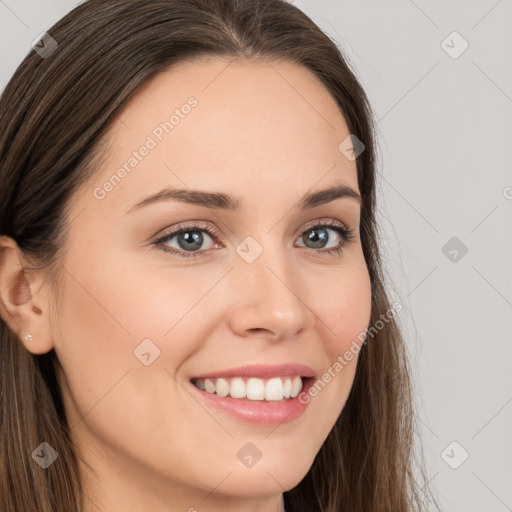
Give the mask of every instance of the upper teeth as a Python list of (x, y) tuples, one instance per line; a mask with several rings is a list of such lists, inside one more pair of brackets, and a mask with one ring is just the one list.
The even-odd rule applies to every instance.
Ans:
[(262, 379), (253, 377), (249, 378), (243, 378), (239, 377), (235, 378), (199, 379), (194, 379), (193, 382), (198, 388), (222, 397), (229, 395), (234, 398), (246, 398), (250, 400), (257, 400), (278, 401), (296, 397), (302, 389), (303, 384), (300, 376), (293, 377), (278, 377), (267, 379)]

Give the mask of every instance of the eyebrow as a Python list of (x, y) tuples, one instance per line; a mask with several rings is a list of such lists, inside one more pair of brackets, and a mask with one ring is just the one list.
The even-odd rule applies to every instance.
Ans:
[[(133, 211), (149, 205), (166, 201), (174, 200), (218, 210), (219, 209), (233, 211), (239, 211), (243, 206), (243, 202), (241, 198), (228, 195), (223, 193), (194, 190), (165, 188), (156, 193), (145, 198), (130, 208), (126, 213), (129, 213)], [(333, 201), (342, 198), (350, 198), (355, 200), (361, 205), (362, 201), (361, 196), (353, 189), (345, 185), (339, 185), (313, 193), (309, 193), (302, 197), (298, 204), (300, 209), (310, 209)]]

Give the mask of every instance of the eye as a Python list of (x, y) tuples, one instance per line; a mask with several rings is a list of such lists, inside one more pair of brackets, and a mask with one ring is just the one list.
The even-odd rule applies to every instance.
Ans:
[[(317, 249), (324, 249), (321, 251), (312, 251), (317, 253), (336, 254), (340, 254), (346, 245), (350, 243), (354, 237), (354, 232), (335, 220), (331, 220), (320, 224), (316, 224), (307, 228), (306, 229), (300, 239), (306, 243), (311, 244), (308, 248)], [(342, 240), (332, 246), (325, 249), (327, 243), (331, 241), (331, 237), (335, 239), (337, 235)], [(328, 232), (333, 232), (336, 236), (332, 237)]]
[[(205, 238), (202, 233), (206, 233), (208, 238), (212, 239), (220, 236), (214, 229), (207, 225), (203, 226), (194, 224), (181, 227), (165, 235), (156, 241), (154, 245), (161, 246), (162, 250), (184, 257), (195, 257), (202, 256), (205, 250), (199, 251), (203, 244)], [(175, 238), (178, 247), (171, 247), (167, 242)]]
[[(162, 250), (178, 256), (187, 258), (191, 257), (195, 258), (205, 256), (211, 248), (220, 246), (214, 243), (205, 249), (203, 246), (205, 239), (204, 233), (206, 233), (206, 238), (212, 241), (221, 239), (221, 235), (209, 225), (192, 224), (180, 227), (161, 237), (152, 243)], [(335, 220), (330, 220), (320, 224), (312, 224), (303, 231), (299, 239), (310, 245), (299, 245), (299, 247), (307, 247), (312, 253), (324, 255), (340, 254), (343, 248), (350, 243), (354, 236), (353, 231), (348, 229), (341, 223)], [(334, 246), (324, 249), (333, 237), (335, 242), (337, 236), (340, 240)], [(170, 243), (176, 238), (175, 246)], [(334, 232), (334, 236), (329, 234)]]

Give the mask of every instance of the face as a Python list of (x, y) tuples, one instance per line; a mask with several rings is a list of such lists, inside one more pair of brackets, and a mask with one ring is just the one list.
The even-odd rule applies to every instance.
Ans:
[[(340, 185), (359, 193), (355, 163), (337, 149), (350, 133), (334, 100), (314, 75), (297, 64), (278, 62), (270, 64), (213, 60), (182, 63), (152, 79), (130, 100), (110, 128), (110, 149), (94, 178), (72, 200), (68, 214), (71, 221), (64, 264), (60, 318), (51, 326), (54, 347), (63, 369), (61, 377), (66, 410), (92, 496), (110, 510), (127, 510), (139, 501), (161, 511), (163, 503), (174, 503), (177, 510), (214, 510), (249, 499), (262, 503), (299, 484), (342, 410), (354, 379), (357, 355), (340, 370), (333, 366), (369, 324), (371, 297), (369, 276), (359, 237), (360, 205), (358, 199), (343, 194), (303, 204), (303, 197)], [(303, 393), (330, 369), (331, 379), (315, 394)], [(145, 201), (164, 189), (170, 193)], [(302, 400), (294, 396), (303, 385)]]

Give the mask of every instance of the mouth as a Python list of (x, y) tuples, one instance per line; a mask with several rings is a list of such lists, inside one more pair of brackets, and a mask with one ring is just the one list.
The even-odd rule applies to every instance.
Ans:
[(289, 422), (297, 418), (303, 414), (308, 405), (309, 401), (300, 401), (301, 393), (307, 392), (314, 383), (315, 372), (307, 366), (295, 364), (269, 366), (265, 365), (252, 365), (233, 369), (195, 376), (189, 379), (193, 395), (198, 397), (204, 405), (225, 413), (241, 421), (264, 425), (277, 425)]
[(264, 379), (256, 377), (212, 378), (195, 378), (191, 379), (192, 384), (199, 389), (208, 393), (216, 395), (223, 398), (229, 396), (236, 399), (245, 399), (249, 401), (268, 401), (266, 402), (285, 401), (297, 397), (304, 387), (304, 381), (309, 378), (296, 375), (294, 376), (283, 376)]

